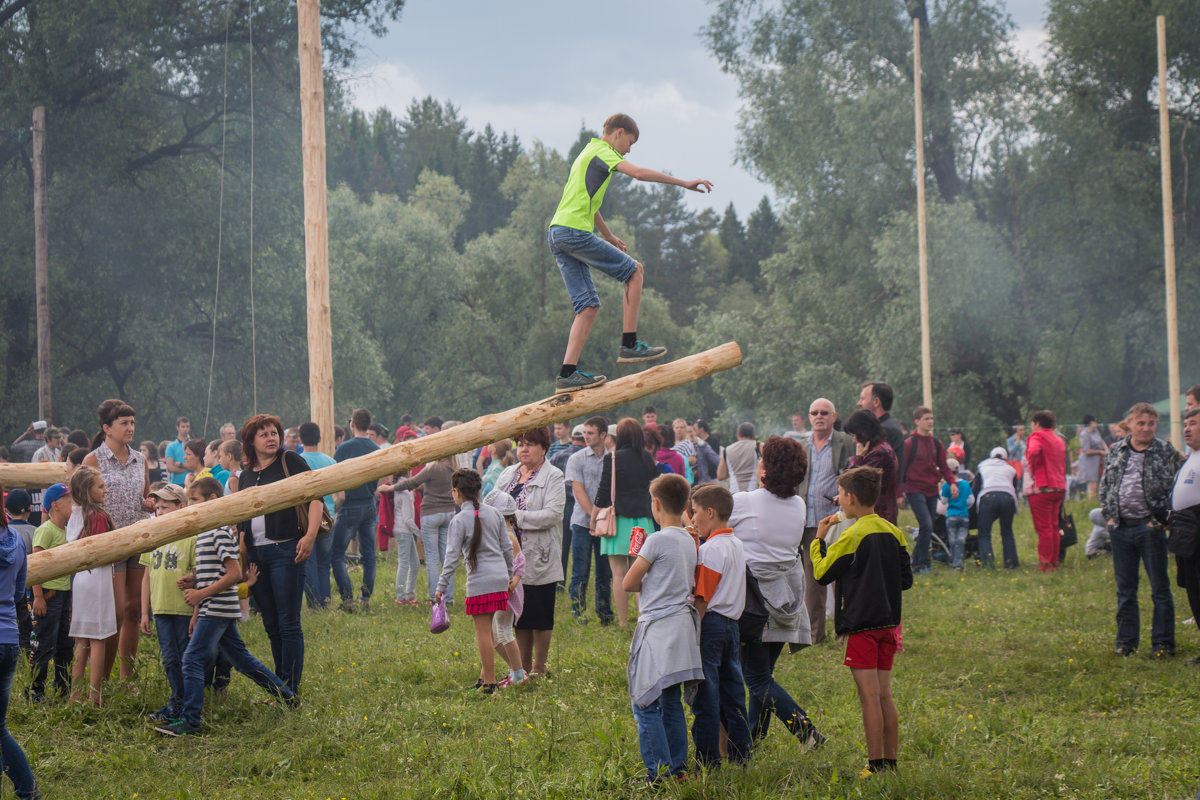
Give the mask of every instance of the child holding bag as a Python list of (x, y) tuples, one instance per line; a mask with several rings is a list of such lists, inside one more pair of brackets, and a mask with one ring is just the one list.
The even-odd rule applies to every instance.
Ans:
[[(514, 553), (511, 578), (509, 582), (508, 610), (494, 612), (492, 630), (495, 649), (508, 664), (510, 668), (509, 675), (499, 682), (499, 689), (523, 684), (529, 680), (523, 667), (513, 631), (513, 625), (523, 609), (524, 592), (521, 580), (525, 570), (525, 557), (516, 534), (516, 500), (503, 490), (493, 490), (484, 499), (485, 505), (495, 508), (504, 517), (508, 535)], [(482, 674), (479, 683), (483, 683)]]
[(480, 496), (482, 478), (472, 469), (456, 469), (451, 477), (451, 490), (454, 503), (461, 509), (450, 522), (445, 559), (434, 597), (435, 605), (440, 604), (460, 559), (466, 560), (467, 574), (465, 612), (473, 618), (476, 639), (482, 665), (484, 679), (478, 690), (491, 695), (498, 687), (495, 677), (492, 626), (494, 612), (508, 610), (508, 594), (513, 568), (513, 550), (502, 515), (492, 507), (481, 505)]

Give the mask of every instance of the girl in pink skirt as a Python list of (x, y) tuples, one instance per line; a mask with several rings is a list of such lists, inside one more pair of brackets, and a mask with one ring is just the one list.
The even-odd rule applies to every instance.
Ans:
[(482, 677), (477, 689), (491, 695), (496, 689), (492, 628), (494, 612), (508, 610), (509, 585), (513, 575), (513, 550), (502, 515), (492, 507), (480, 504), (482, 480), (476, 470), (458, 469), (451, 476), (452, 501), (461, 509), (450, 522), (445, 559), (434, 597), (435, 604), (439, 602), (461, 559), (465, 560), (467, 569), (465, 611), (473, 620), (476, 639), (482, 665)]

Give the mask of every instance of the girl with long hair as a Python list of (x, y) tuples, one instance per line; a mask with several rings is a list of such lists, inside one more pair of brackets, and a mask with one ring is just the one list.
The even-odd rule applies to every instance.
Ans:
[[(90, 701), (98, 706), (104, 706), (101, 690), (112, 664), (106, 669), (106, 640), (116, 636), (118, 630), (112, 565), (108, 564), (76, 573), (72, 583), (72, 614), (70, 634), (75, 640), (76, 647), (72, 670), (72, 703), (82, 701), (81, 681), (85, 668), (89, 669)], [(113, 518), (105, 507), (107, 488), (102, 474), (95, 468), (82, 466), (71, 477), (70, 487), (72, 500), (80, 509), (83, 526), (78, 538), (105, 534), (114, 529)]]

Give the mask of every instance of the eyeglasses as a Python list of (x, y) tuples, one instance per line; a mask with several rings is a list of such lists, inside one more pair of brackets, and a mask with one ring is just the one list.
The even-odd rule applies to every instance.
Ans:
[(808, 413), (812, 416), (826, 416), (832, 413), (827, 410), (815, 410)]

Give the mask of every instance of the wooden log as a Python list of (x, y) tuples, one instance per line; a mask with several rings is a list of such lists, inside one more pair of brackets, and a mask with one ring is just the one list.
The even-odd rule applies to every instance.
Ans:
[(61, 462), (43, 462), (39, 463), (0, 463), (0, 484), (6, 491), (17, 488), (34, 490), (41, 489), (66, 480), (66, 464)]
[(185, 508), (162, 517), (149, 519), (101, 536), (90, 537), (30, 556), (27, 581), (30, 585), (152, 550), (158, 546), (216, 527), (235, 523), (363, 484), (423, 464), (482, 446), (537, 427), (589, 415), (738, 366), (743, 358), (738, 344), (731, 342), (713, 349), (616, 380), (590, 390), (558, 395), (495, 415), (486, 415), (444, 431), (396, 445), (322, 469), (305, 472), (269, 485), (246, 489), (229, 496)]
[(326, 172), (326, 150), (320, 14), (319, 0), (298, 0), (297, 9), (301, 93), (302, 151), (307, 303), (307, 330), (309, 361), (310, 415), (321, 431), (320, 451), (333, 455), (335, 440), (330, 298), (327, 237)]

